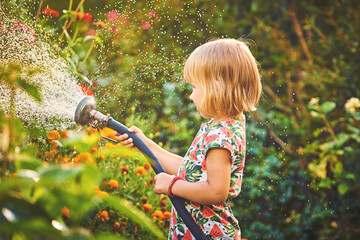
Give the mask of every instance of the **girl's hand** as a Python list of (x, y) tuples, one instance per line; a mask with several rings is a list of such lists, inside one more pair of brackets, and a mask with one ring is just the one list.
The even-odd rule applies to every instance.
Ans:
[[(119, 136), (117, 138), (118, 141), (122, 141), (124, 145), (128, 147), (132, 147), (134, 146), (132, 138), (129, 138), (128, 134), (121, 134), (115, 131), (115, 133), (114, 131), (115, 136)], [(135, 133), (138, 137), (145, 142), (147, 139), (147, 138), (141, 130), (135, 126), (133, 126), (127, 129), (129, 130), (127, 131)]]
[(160, 173), (154, 177), (155, 182), (154, 191), (157, 194), (168, 194), (168, 189), (170, 184), (172, 180), (175, 176), (174, 175), (170, 175), (166, 173)]

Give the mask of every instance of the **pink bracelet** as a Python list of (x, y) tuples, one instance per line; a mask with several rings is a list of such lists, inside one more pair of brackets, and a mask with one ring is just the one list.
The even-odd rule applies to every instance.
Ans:
[(176, 181), (181, 179), (181, 177), (179, 176), (177, 176), (173, 178), (169, 185), (168, 190), (168, 196), (170, 197), (174, 197), (176, 196), (172, 194), (172, 188)]

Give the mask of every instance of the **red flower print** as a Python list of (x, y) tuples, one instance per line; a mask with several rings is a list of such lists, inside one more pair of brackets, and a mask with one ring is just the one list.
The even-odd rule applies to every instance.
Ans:
[(196, 146), (201, 138), (201, 136), (197, 137), (193, 140), (193, 141), (191, 145), (194, 146)]
[(202, 171), (206, 171), (207, 170), (206, 165), (206, 159), (204, 159), (201, 164), (202, 169), (201, 167), (201, 169)]
[(223, 143), (227, 150), (228, 149), (231, 153), (232, 154), (233, 154), (233, 150), (234, 151), (231, 144), (225, 141), (223, 142), (225, 143)]
[(206, 206), (205, 205), (203, 212), (202, 210), (202, 215), (205, 217), (209, 218), (217, 214), (215, 214), (215, 213), (210, 207)]
[(189, 155), (192, 160), (196, 161), (197, 160), (196, 153), (198, 153), (199, 150), (196, 146), (190, 153), (190, 155)]
[(226, 127), (221, 127), (220, 129), (228, 138), (232, 137), (234, 133), (231, 131)]
[(242, 143), (241, 143), (239, 138), (235, 138), (235, 141), (238, 147), (238, 150), (241, 154), (242, 148)]
[(186, 171), (188, 169), (184, 168), (180, 173), (179, 176), (182, 177), (180, 178), (184, 180), (185, 179)]
[(187, 240), (192, 240), (192, 236), (190, 232), (190, 230), (187, 230), (185, 234), (182, 239)]
[[(176, 217), (174, 209), (173, 209), (172, 213), (172, 217), (173, 223), (172, 221), (174, 227), (177, 223), (176, 218)], [(176, 233), (174, 232), (175, 237), (176, 235)]]
[(220, 214), (221, 220), (221, 224), (226, 225), (230, 224), (229, 223), (227, 219), (228, 215), (227, 217), (227, 214), (224, 212)]
[(220, 137), (219, 136), (218, 134), (212, 134), (212, 135), (205, 137), (205, 141), (206, 145), (207, 145), (216, 139)]
[(223, 236), (223, 234), (218, 226), (215, 224), (212, 229), (210, 233), (211, 237), (214, 238), (215, 238)]

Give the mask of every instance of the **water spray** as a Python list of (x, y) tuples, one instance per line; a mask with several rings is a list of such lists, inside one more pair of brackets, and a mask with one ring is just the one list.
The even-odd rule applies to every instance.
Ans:
[[(156, 157), (147, 145), (133, 132), (129, 132), (127, 127), (113, 119), (109, 114), (105, 115), (100, 112), (96, 110), (96, 102), (93, 97), (87, 96), (81, 100), (77, 107), (75, 111), (75, 122), (83, 126), (90, 124), (94, 128), (98, 128), (98, 124), (102, 124), (116, 131), (121, 134), (128, 134), (129, 138), (132, 138), (134, 146), (151, 159), (150, 163), (152, 167), (156, 174), (161, 173), (165, 171), (161, 165)], [(206, 240), (207, 238), (203, 232), (200, 228), (196, 223), (191, 215), (185, 207), (184, 200), (178, 197), (169, 197), (173, 205), (184, 222), (193, 235), (197, 240)]]

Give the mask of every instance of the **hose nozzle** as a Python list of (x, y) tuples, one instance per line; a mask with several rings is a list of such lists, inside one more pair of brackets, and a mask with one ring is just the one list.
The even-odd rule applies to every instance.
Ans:
[(106, 115), (106, 116), (100, 112), (96, 111), (96, 102), (94, 98), (90, 96), (86, 96), (88, 97), (83, 98), (78, 105), (75, 112), (75, 122), (83, 126), (88, 124), (91, 122), (96, 122), (96, 126), (98, 122), (102, 123), (107, 123), (107, 121), (111, 118), (110, 115)]

